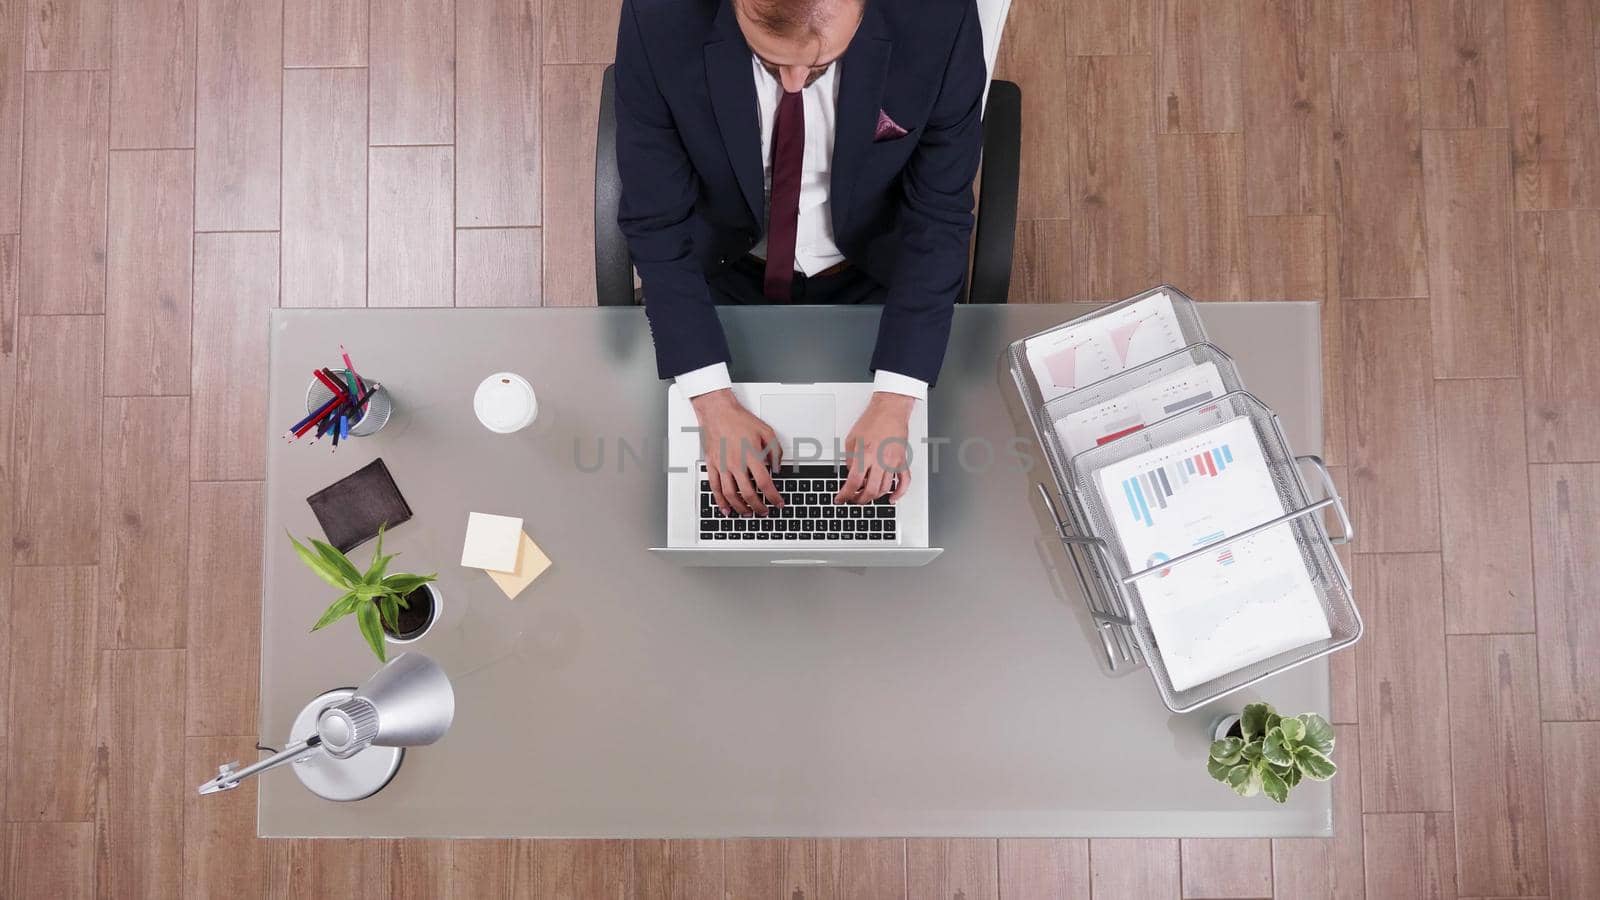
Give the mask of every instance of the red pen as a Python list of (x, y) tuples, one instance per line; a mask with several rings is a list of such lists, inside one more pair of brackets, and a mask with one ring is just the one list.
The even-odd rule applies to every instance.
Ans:
[(334, 395), (341, 403), (348, 403), (350, 399), (346, 389), (319, 369), (313, 371), (314, 376), (324, 384)]
[(365, 385), (359, 375), (356, 371), (344, 345), (340, 344), (339, 347), (342, 359), (345, 365), (347, 370), (355, 380), (356, 386), (358, 392), (365, 389)]
[(291, 428), (292, 435), (297, 438), (301, 437), (315, 427), (320, 420), (335, 408), (339, 401), (335, 398), (331, 400)]

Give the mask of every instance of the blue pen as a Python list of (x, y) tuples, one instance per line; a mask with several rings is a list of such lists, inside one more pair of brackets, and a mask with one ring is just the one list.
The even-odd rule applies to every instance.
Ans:
[(341, 414), (339, 422), (340, 436), (342, 440), (348, 439), (349, 434), (348, 423), (348, 416)]

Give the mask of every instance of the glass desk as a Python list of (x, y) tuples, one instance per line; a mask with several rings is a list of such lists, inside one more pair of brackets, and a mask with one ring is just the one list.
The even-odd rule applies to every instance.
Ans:
[[(1174, 717), (1161, 704), (1147, 671), (1108, 676), (1086, 609), (1033, 488), (1048, 476), (1000, 358), (1008, 342), (1088, 311), (1089, 305), (960, 306), (946, 363), (930, 402), (931, 434), (949, 437), (931, 481), (932, 541), (946, 552), (926, 568), (861, 570), (681, 569), (647, 552), (665, 539), (664, 398), (642, 309), (277, 310), (272, 317), (260, 729), (266, 744), (282, 739), (299, 708), (326, 689), (359, 684), (378, 667), (350, 620), (314, 634), (307, 630), (334, 596), (295, 557), (285, 534), (321, 535), (305, 497), (382, 456), (415, 514), (386, 538), (396, 571), (438, 572), (447, 610), (440, 627), (413, 647), (443, 663), (457, 690), (456, 722), (441, 743), (411, 751), (388, 788), (358, 804), (320, 801), (285, 770), (258, 779), (262, 836), (619, 837), (824, 836), (1328, 836), (1332, 827), (1328, 784), (1302, 784), (1286, 806), (1238, 798), (1204, 772), (1213, 718), (1260, 695), (1285, 712), (1328, 711), (1327, 663), (1309, 663), (1199, 712)], [(1246, 385), (1280, 413), (1296, 453), (1320, 451), (1320, 308), (1314, 303), (1222, 303), (1201, 308), (1211, 339), (1237, 357)], [(863, 381), (878, 323), (876, 308), (724, 308), (738, 381)], [(285, 443), (282, 428), (301, 417), (310, 369), (335, 362), (342, 341), (363, 373), (384, 382), (395, 398), (395, 417), (379, 435), (328, 448)], [(507, 600), (485, 574), (458, 566), (468, 511), (518, 515), (555, 564), (516, 600)], [(489, 433), (471, 412), (479, 380), (503, 369), (522, 373), (536, 388), (541, 412), (534, 426), (510, 437)]]

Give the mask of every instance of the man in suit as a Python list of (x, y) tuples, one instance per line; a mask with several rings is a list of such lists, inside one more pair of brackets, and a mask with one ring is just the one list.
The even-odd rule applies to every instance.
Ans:
[(981, 104), (987, 80), (975, 0), (623, 0), (616, 63), (617, 153), (623, 189), (619, 222), (641, 277), (661, 378), (673, 377), (691, 398), (700, 424), (712, 493), (724, 513), (763, 514), (782, 501), (767, 470), (780, 457), (774, 430), (741, 406), (729, 388), (729, 351), (714, 306), (719, 303), (870, 303), (884, 306), (871, 362), (875, 388), (868, 408), (845, 439), (851, 473), (835, 502), (868, 503), (890, 492), (894, 501), (907, 489), (908, 419), (938, 375), (967, 268), (974, 180), (981, 149)]

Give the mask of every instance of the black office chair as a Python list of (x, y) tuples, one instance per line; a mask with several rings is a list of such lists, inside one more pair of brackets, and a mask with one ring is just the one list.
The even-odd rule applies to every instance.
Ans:
[[(984, 134), (981, 189), (978, 198), (967, 303), (1004, 303), (1008, 299), (1015, 236), (1020, 157), (1021, 123), (1021, 89), (1012, 81), (992, 80), (983, 122)], [(597, 134), (595, 191), (595, 262), (599, 306), (625, 306), (637, 304), (633, 268), (627, 243), (618, 223), (622, 187), (616, 159), (616, 123), (614, 105), (614, 65), (605, 69)]]

